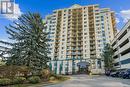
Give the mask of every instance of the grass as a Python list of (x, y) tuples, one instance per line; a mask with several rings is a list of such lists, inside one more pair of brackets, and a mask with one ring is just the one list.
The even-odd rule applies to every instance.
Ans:
[(63, 78), (59, 80), (47, 81), (49, 82), (43, 82), (35, 84), (20, 84), (9, 86), (12, 87), (40, 87), (44, 86), (57, 84), (67, 80), (71, 78), (69, 77), (63, 76)]

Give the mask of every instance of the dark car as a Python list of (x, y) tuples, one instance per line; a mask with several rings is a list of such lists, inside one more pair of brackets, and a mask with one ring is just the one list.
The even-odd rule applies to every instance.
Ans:
[(112, 72), (111, 71), (110, 76), (115, 77), (116, 77), (116, 73), (118, 72), (114, 71), (116, 72)]
[(110, 76), (114, 77), (118, 77), (120, 72), (123, 70), (118, 70), (114, 72), (111, 72)]
[(123, 69), (119, 71), (118, 77), (123, 77), (124, 74), (127, 69)]
[(106, 70), (105, 73), (106, 76), (110, 76), (112, 72), (115, 72), (115, 70)]
[(106, 71), (105, 74), (106, 76), (110, 76), (111, 71)]
[(126, 69), (128, 70), (125, 70), (124, 74), (121, 76), (124, 78), (130, 78), (130, 69)]

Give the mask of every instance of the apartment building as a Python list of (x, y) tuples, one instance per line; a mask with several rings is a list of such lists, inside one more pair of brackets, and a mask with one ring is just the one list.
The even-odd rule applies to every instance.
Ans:
[(104, 47), (106, 43), (110, 43), (113, 39), (116, 32), (115, 23), (115, 19), (114, 12), (112, 11), (108, 8), (100, 8), (98, 4), (94, 5), (82, 6), (76, 4), (72, 6), (71, 7), (62, 9), (54, 10), (52, 14), (47, 16), (46, 16), (45, 20), (47, 28), (46, 31), (49, 33), (48, 38), (51, 40), (47, 43), (49, 43), (50, 54), (51, 60), (49, 65), (52, 70), (56, 73), (59, 74), (63, 74), (76, 72), (80, 69), (79, 68), (76, 63), (83, 62), (81, 61), (86, 62), (90, 64), (89, 67), (90, 70), (94, 73), (102, 73), (104, 70), (104, 66), (103, 62), (101, 58), (101, 54)]
[(129, 21), (116, 36), (112, 42), (112, 46), (114, 51), (114, 56), (113, 57), (115, 60), (115, 66), (117, 69), (121, 69), (130, 68), (130, 21)]

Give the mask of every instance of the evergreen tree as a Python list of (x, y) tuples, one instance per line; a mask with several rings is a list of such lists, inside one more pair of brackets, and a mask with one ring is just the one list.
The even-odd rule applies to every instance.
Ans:
[(106, 44), (106, 46), (105, 46), (103, 51), (102, 56), (104, 60), (105, 70), (113, 70), (114, 68), (114, 62), (113, 55), (114, 53), (112, 48), (110, 44)]
[(9, 56), (4, 58), (6, 59), (8, 65), (24, 65), (28, 66), (34, 70), (38, 71), (42, 69), (47, 67), (47, 62), (51, 59), (48, 57), (48, 53), (49, 53), (47, 41), (48, 41), (47, 37), (47, 33), (44, 32), (45, 26), (43, 23), (41, 16), (37, 13), (26, 13), (28, 14), (23, 14), (17, 21), (13, 22), (15, 24), (7, 26), (6, 28), (6, 32), (10, 35), (9, 38), (11, 41), (12, 39), (12, 43), (8, 42), (0, 41), (0, 43), (4, 44), (5, 45), (11, 46), (11, 48), (10, 48), (6, 46), (0, 46), (1, 50), (0, 49), (1, 56), (7, 55)]

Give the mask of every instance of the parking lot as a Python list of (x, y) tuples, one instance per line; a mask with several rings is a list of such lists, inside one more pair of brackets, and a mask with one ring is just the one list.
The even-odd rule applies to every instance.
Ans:
[(95, 76), (81, 75), (74, 75), (69, 77), (71, 77), (71, 79), (62, 83), (54, 85), (48, 86), (45, 87), (130, 87), (130, 79), (126, 79), (116, 78), (104, 76), (97, 76), (99, 75)]

